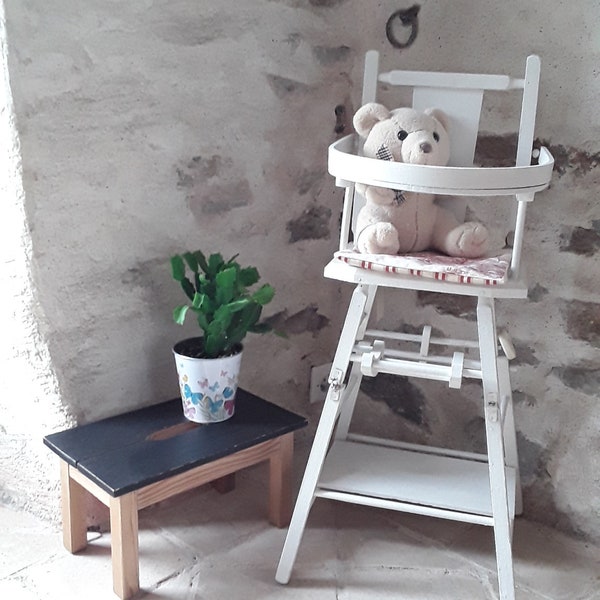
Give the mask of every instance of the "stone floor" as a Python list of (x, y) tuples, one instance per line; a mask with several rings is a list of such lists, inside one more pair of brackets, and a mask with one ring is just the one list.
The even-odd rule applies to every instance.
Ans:
[[(236, 490), (222, 496), (208, 485), (140, 512), (140, 577), (142, 589), (139, 599), (174, 599), (240, 600), (257, 599), (314, 600), (418, 600), (497, 599), (492, 529), (487, 528), (320, 500), (315, 501), (289, 586), (281, 586), (274, 581), (274, 573), (286, 532), (269, 526), (266, 520), (266, 468), (260, 465), (238, 474)], [(89, 547), (78, 555), (71, 555), (62, 547), (59, 528), (7, 508), (0, 508), (0, 598), (8, 600), (91, 600), (117, 598), (112, 594), (109, 534), (89, 533)], [(600, 600), (600, 550), (519, 518), (515, 528), (515, 565), (518, 600)]]

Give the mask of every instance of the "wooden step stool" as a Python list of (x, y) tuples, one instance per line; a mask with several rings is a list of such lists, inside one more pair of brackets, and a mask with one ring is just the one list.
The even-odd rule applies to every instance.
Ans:
[(138, 530), (138, 510), (211, 481), (219, 491), (229, 491), (234, 485), (234, 473), (243, 468), (269, 460), (269, 521), (277, 527), (288, 526), (291, 510), (291, 472), (293, 452), (293, 432), (307, 425), (307, 420), (238, 388), (235, 415), (230, 419), (220, 423), (201, 425), (186, 420), (182, 413), (181, 399), (177, 399), (46, 436), (43, 442), (60, 457), (62, 500), (63, 539), (65, 547), (74, 554), (87, 546), (85, 494), (89, 493), (109, 507), (114, 591), (123, 600), (131, 598), (139, 589)]

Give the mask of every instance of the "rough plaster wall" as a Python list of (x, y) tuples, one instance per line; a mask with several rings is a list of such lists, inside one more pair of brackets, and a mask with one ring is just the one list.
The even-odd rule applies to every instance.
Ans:
[[(359, 101), (363, 51), (371, 47), (382, 51), (382, 64), (410, 68), (522, 73), (524, 56), (534, 51), (543, 57), (543, 77), (537, 136), (551, 146), (558, 159), (553, 187), (529, 211), (530, 244), (527, 258), (533, 292), (529, 301), (499, 304), (499, 321), (511, 330), (520, 352), (513, 372), (527, 515), (600, 540), (597, 376), (599, 299), (596, 285), (600, 228), (597, 208), (598, 122), (592, 120), (598, 95), (598, 13), (596, 0), (578, 2), (427, 0), (421, 3), (419, 36), (411, 48), (399, 53), (384, 40), (385, 19), (400, 6), (391, 0), (378, 2), (376, 9), (359, 0), (163, 1), (56, 0), (50, 10), (42, 0), (7, 1), (11, 75), (23, 152), (27, 218), (32, 234), (36, 285), (48, 322), (49, 346), (66, 409), (82, 423), (176, 394), (170, 346), (193, 329), (180, 330), (170, 323), (170, 309), (180, 298), (165, 269), (169, 254), (189, 247), (238, 253), (278, 289), (269, 312), (289, 336), (249, 338), (242, 377), (246, 387), (306, 413), (309, 366), (330, 360), (350, 290), (322, 280), (321, 270), (334, 248), (341, 198), (326, 173), (326, 145), (342, 133)], [(395, 384), (380, 378), (367, 384), (358, 425), (404, 436), (476, 448), (482, 444), (477, 385), (442, 394), (448, 401), (436, 404), (426, 398), (440, 389), (433, 385)], [(429, 322), (446, 335), (462, 332), (461, 315), (472, 318), (472, 307), (427, 295), (406, 295), (390, 324), (403, 329), (404, 321)], [(512, 103), (493, 101), (485, 106), (484, 125), (489, 130), (477, 158), (482, 162), (505, 156), (515, 130), (506, 118)], [(469, 207), (473, 215), (495, 226), (502, 214), (489, 200)]]
[[(37, 294), (31, 280), (31, 242), (25, 223), (20, 150), (14, 119), (14, 112), (8, 77), (4, 10), (0, 3), (0, 141), (0, 200), (0, 329), (2, 333), (0, 342), (0, 501), (53, 517), (58, 507), (58, 488), (55, 474), (52, 469), (54, 461), (39, 443), (47, 427), (65, 427), (73, 423), (62, 403), (48, 350), (40, 330), (40, 322), (43, 314), (36, 302)], [(23, 489), (35, 490), (35, 494), (23, 494)]]

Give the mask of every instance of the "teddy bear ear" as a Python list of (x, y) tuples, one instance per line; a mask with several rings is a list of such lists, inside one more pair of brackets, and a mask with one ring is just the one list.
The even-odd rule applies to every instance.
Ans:
[(376, 123), (389, 119), (391, 115), (390, 111), (384, 106), (378, 103), (371, 102), (364, 105), (358, 109), (353, 118), (353, 124), (355, 129), (361, 137), (366, 138)]
[(447, 115), (441, 109), (433, 108), (429, 108), (424, 111), (424, 113), (433, 117), (440, 122), (447, 132), (449, 128), (449, 119)]

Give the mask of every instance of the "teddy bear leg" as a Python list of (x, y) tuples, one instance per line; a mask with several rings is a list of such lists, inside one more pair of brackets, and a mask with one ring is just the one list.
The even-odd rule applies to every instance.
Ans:
[(381, 222), (367, 226), (359, 235), (357, 244), (359, 251), (363, 253), (382, 254), (397, 254), (399, 249), (399, 242), (398, 233), (395, 227), (391, 223)]
[(459, 223), (451, 212), (439, 207), (433, 232), (432, 246), (451, 256), (473, 258), (482, 256), (486, 253), (489, 243), (489, 233), (485, 226), (479, 223), (473, 222)]
[(446, 234), (444, 246), (443, 250), (449, 255), (459, 257), (474, 258), (483, 256), (488, 249), (489, 243), (489, 233), (486, 227), (480, 223), (474, 222), (467, 222), (457, 226)]

